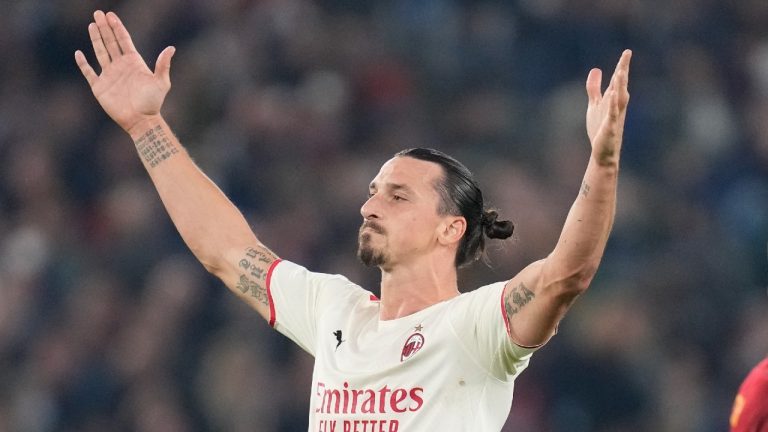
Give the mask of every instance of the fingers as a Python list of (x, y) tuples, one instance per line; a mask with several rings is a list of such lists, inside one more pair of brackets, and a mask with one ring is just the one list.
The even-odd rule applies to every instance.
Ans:
[(171, 59), (175, 52), (175, 47), (169, 46), (164, 49), (160, 54), (156, 62), (155, 69), (154, 73), (155, 77), (160, 78), (167, 87), (170, 88), (170, 71)]
[(601, 91), (602, 71), (599, 69), (595, 68), (589, 71), (586, 83), (586, 88), (588, 99), (590, 104), (598, 104), (602, 97)]
[(614, 87), (615, 83), (621, 88), (626, 88), (628, 80), (629, 66), (632, 54), (632, 51), (626, 48), (622, 53), (622, 54), (617, 64), (609, 86), (610, 88)]
[(113, 12), (108, 12), (106, 15), (107, 21), (111, 27), (116, 37), (119, 47), (123, 53), (133, 53), (137, 52), (129, 33), (117, 15)]
[(629, 67), (632, 55), (632, 51), (626, 48), (623, 52), (617, 65), (617, 70), (622, 70), (628, 73), (629, 71)]
[(623, 108), (620, 103), (620, 90), (614, 89), (610, 97), (609, 109), (607, 119), (609, 123), (608, 127), (609, 137), (621, 136), (624, 125), (625, 111), (624, 112), (625, 105)]
[(89, 34), (97, 60), (102, 69), (107, 66), (110, 62), (110, 58), (103, 41), (100, 33), (96, 24), (94, 23), (89, 23), (88, 30)]
[(107, 20), (107, 18), (103, 11), (97, 10), (94, 14), (94, 18), (100, 34), (107, 51), (112, 60), (114, 60), (123, 53), (118, 44), (115, 34)]
[(86, 59), (84, 54), (79, 49), (75, 53), (75, 60), (81, 71), (84, 76), (91, 87), (93, 87), (95, 81), (98, 77), (97, 75)]
[(608, 113), (602, 119), (599, 130), (595, 138), (595, 142), (599, 143), (600, 148), (602, 149), (601, 153), (606, 151), (611, 152), (613, 148), (616, 144), (614, 140), (620, 133), (622, 126), (620, 124), (621, 118), (618, 103), (618, 92), (614, 89), (607, 90), (602, 100), (608, 104)]
[(632, 54), (632, 50), (625, 50), (622, 55), (617, 65), (617, 69), (615, 73), (616, 88), (618, 92), (617, 103), (620, 109), (622, 110), (626, 109), (629, 99), (628, 86), (628, 79), (630, 62)]
[[(126, 53), (137, 52), (129, 34), (120, 20), (114, 12), (107, 13), (97, 10), (94, 14), (94, 22), (90, 23), (88, 27), (89, 34), (97, 60), (102, 70), (113, 61), (116, 57)], [(91, 67), (82, 51), (78, 50), (75, 53), (75, 59), (78, 66), (90, 85), (93, 86), (98, 76), (92, 67)]]
[(616, 128), (617, 128), (620, 116), (619, 95), (618, 90), (614, 89), (610, 91), (609, 100), (609, 110), (607, 118), (610, 123), (610, 127), (609, 129), (612, 134), (615, 133)]
[(631, 50), (624, 50), (618, 62), (617, 63), (608, 85), (606, 92), (611, 89), (615, 88), (617, 76), (620, 75), (622, 70), (627, 70), (628, 66), (629, 57), (631, 57)]
[(629, 99), (629, 95), (627, 90), (628, 80), (629, 66), (632, 55), (632, 51), (628, 49), (623, 51), (621, 56), (616, 66), (604, 95), (601, 95), (600, 89), (602, 74), (599, 69), (595, 69), (591, 70), (588, 76), (586, 86), (590, 104), (596, 104), (609, 93), (613, 90), (618, 90), (617, 100), (621, 108), (626, 107)]

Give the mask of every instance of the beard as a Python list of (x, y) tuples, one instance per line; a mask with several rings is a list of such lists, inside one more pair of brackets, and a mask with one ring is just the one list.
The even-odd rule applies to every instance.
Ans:
[(381, 235), (385, 234), (383, 227), (372, 221), (365, 221), (361, 227), (358, 239), (358, 248), (357, 255), (361, 262), (368, 267), (381, 266), (385, 265), (388, 261), (388, 256), (382, 249), (378, 249), (371, 245), (372, 234), (369, 232), (363, 232), (365, 228), (369, 228), (376, 233)]

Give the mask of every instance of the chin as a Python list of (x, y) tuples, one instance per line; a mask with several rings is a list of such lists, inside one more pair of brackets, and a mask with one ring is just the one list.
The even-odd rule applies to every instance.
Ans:
[(382, 250), (374, 248), (365, 242), (361, 242), (358, 249), (357, 254), (358, 257), (363, 264), (369, 267), (381, 267), (387, 263), (387, 256)]

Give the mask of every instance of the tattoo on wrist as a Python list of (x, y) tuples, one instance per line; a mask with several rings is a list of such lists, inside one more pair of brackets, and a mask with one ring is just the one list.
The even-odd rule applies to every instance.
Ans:
[(179, 149), (170, 140), (161, 126), (156, 126), (143, 134), (135, 141), (135, 145), (140, 156), (149, 167), (154, 168), (164, 161), (168, 159), (173, 155), (179, 153)]
[(530, 290), (521, 282), (519, 285), (510, 289), (506, 294), (504, 301), (504, 305), (507, 316), (510, 317), (518, 312), (534, 298), (535, 294)]
[(589, 193), (591, 188), (589, 184), (586, 183), (586, 181), (583, 181), (581, 185), (580, 192), (580, 194), (584, 196), (585, 197), (587, 197)]
[(250, 247), (246, 249), (242, 259), (238, 263), (238, 268), (245, 273), (240, 274), (240, 280), (236, 285), (239, 291), (244, 294), (248, 293), (260, 303), (266, 306), (270, 305), (267, 293), (266, 280), (269, 267), (277, 258), (272, 252), (265, 248), (258, 249)]

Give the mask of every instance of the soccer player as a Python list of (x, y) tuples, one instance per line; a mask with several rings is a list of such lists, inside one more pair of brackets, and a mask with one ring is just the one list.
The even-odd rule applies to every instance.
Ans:
[(730, 422), (732, 432), (768, 432), (768, 357), (755, 366), (747, 376), (742, 383), (733, 405)]
[(456, 269), (482, 256), (486, 238), (507, 238), (513, 226), (484, 207), (482, 194), (468, 169), (451, 157), (430, 149), (404, 150), (385, 163), (369, 185), (369, 198), (361, 207), (362, 223), (359, 233), (359, 258), (367, 265), (381, 269), (381, 299), (341, 276), (315, 273), (281, 258), (261, 243), (239, 211), (195, 165), (160, 114), (162, 103), (171, 86), (169, 73), (174, 47), (163, 49), (152, 72), (136, 50), (124, 25), (115, 14), (96, 11), (88, 29), (100, 70), (97, 75), (80, 50), (74, 57), (101, 107), (131, 138), (176, 228), (199, 261), (274, 327), (315, 357), (309, 417), (311, 431), (490, 431), (502, 429), (511, 407), (514, 380), (528, 364), (532, 353), (550, 339), (568, 308), (587, 289), (598, 267), (614, 218), (620, 149), (628, 97), (627, 85), (631, 51), (623, 52), (605, 93), (601, 93), (601, 70), (591, 69), (586, 82), (588, 101), (585, 125), (592, 150), (582, 184), (554, 250), (545, 258), (529, 265), (514, 277), (460, 295)]

